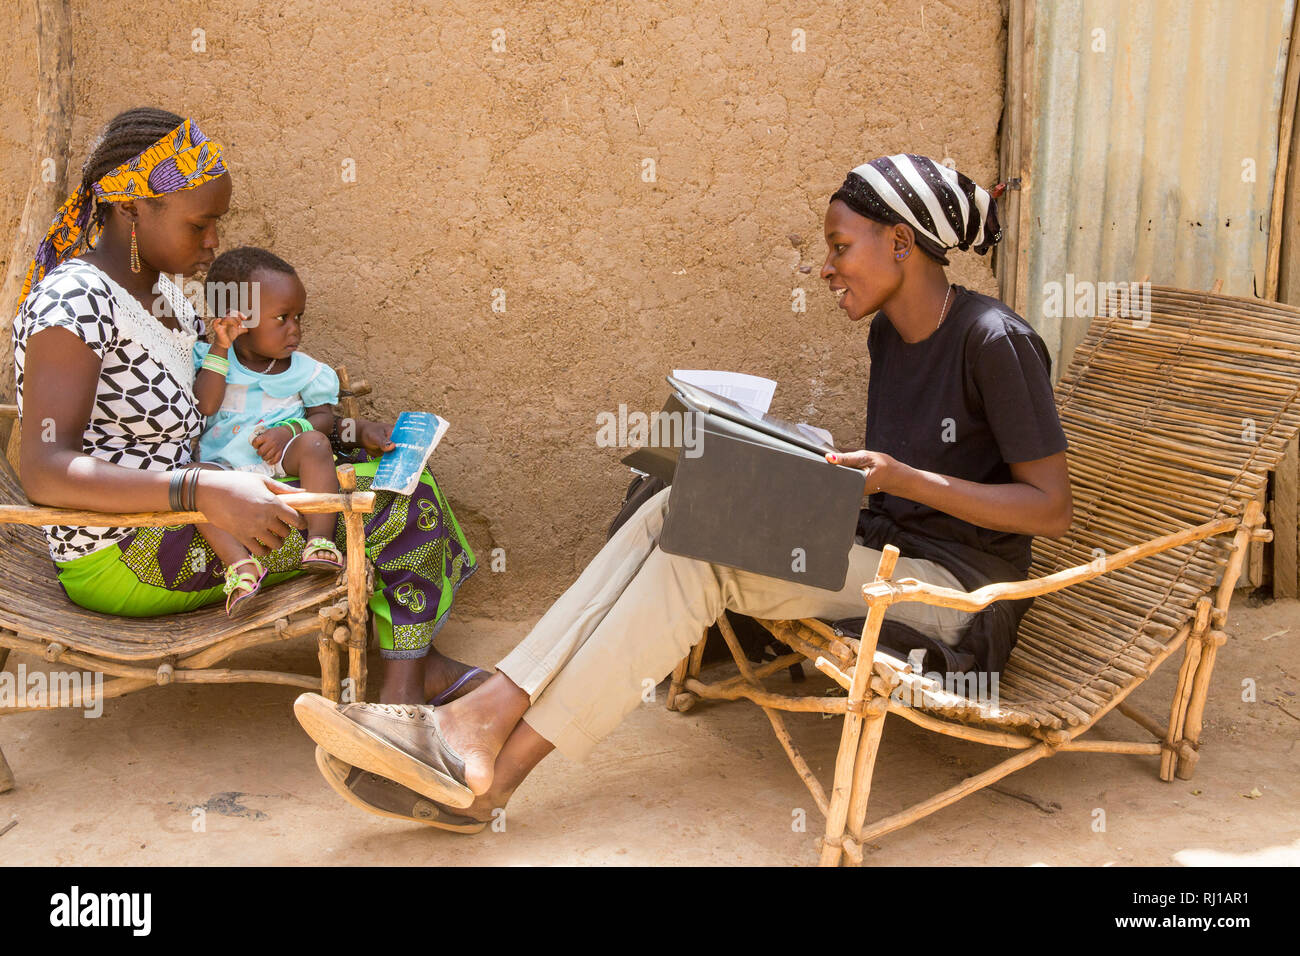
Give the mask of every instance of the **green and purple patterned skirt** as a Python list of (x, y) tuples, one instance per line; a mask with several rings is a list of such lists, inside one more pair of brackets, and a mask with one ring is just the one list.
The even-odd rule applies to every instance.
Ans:
[[(382, 655), (387, 660), (425, 657), (448, 614), (459, 586), (477, 569), (475, 556), (431, 473), (426, 469), (415, 492), (409, 496), (377, 491), (373, 513), (365, 516), (366, 553), (375, 566), (376, 589), (369, 602)], [(99, 612), (135, 617), (164, 615), (190, 610), (223, 601), (224, 567), (193, 525), (137, 529), (116, 544), (68, 562), (56, 562), (60, 582), (73, 602)], [(260, 559), (268, 573), (263, 589), (301, 573), (300, 562), (305, 541), (295, 528), (279, 549)], [(358, 491), (369, 489), (378, 459), (355, 463)], [(335, 541), (341, 551), (346, 543), (342, 515), (336, 524)], [(297, 487), (296, 477), (283, 480)]]

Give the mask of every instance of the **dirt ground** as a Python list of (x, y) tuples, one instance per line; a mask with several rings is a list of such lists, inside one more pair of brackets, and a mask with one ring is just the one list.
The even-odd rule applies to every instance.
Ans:
[[(510, 804), (503, 831), (465, 837), (372, 817), (345, 804), (318, 778), (311, 745), (291, 716), (292, 689), (258, 685), (175, 686), (108, 701), (99, 720), (71, 710), (16, 715), (0, 721), (0, 740), (19, 782), (0, 802), (0, 838), (0, 862), (7, 864), (478, 864), (813, 865), (821, 819), (775, 741), (761, 712), (748, 704), (701, 704), (685, 716), (666, 712), (660, 699), (639, 709), (581, 766), (555, 756), (544, 763)], [(1009, 793), (983, 791), (881, 841), (868, 855), (869, 864), (1119, 865), (1300, 864), (1300, 601), (1280, 601), (1252, 609), (1239, 594), (1216, 670), (1196, 776), (1190, 781), (1160, 782), (1155, 757), (1065, 754), (1033, 765), (998, 784)], [(884, 733), (870, 818), (893, 812), (988, 766), (995, 754), (978, 745), (927, 735), (891, 717)], [(498, 659), (532, 623), (469, 619), (450, 622), (441, 641), (443, 650), (484, 665)], [(814, 770), (827, 779), (838, 739), (837, 724), (818, 715), (794, 715), (791, 725)], [(304, 643), (245, 655), (246, 667), (273, 663), (309, 672), (315, 663), (314, 646)], [(1176, 673), (1176, 658), (1132, 698), (1151, 713), (1166, 712)], [(1114, 714), (1099, 725), (1103, 737), (1141, 739), (1142, 731)], [(7, 669), (39, 667), (37, 661), (13, 655)], [(1243, 699), (1247, 680), (1255, 682), (1255, 702)]]

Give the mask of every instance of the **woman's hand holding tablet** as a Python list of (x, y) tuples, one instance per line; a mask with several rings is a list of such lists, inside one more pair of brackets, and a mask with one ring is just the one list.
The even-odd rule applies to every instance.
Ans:
[(827, 453), (825, 457), (830, 463), (847, 467), (862, 469), (865, 473), (864, 493), (868, 495), (879, 493), (899, 494), (904, 479), (910, 467), (886, 454), (864, 450), (858, 451)]

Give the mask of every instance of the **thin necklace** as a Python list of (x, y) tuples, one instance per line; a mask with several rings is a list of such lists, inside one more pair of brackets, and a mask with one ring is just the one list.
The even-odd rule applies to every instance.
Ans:
[(953, 287), (951, 282), (948, 287), (943, 305), (941, 308), (940, 318), (938, 323), (936, 326), (936, 330), (939, 328), (946, 317), (946, 312), (949, 300)]
[(273, 358), (267, 368), (263, 370), (264, 371), (258, 374), (269, 374), (270, 370), (275, 364), (279, 360), (274, 358)]

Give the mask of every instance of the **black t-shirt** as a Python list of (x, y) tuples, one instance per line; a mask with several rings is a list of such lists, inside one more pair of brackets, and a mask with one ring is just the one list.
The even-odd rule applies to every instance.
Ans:
[[(885, 453), (915, 468), (985, 484), (1012, 483), (1009, 463), (1039, 459), (1066, 450), (1067, 441), (1057, 415), (1050, 375), (1051, 361), (1045, 345), (1031, 325), (997, 300), (955, 285), (953, 305), (943, 323), (924, 341), (905, 343), (883, 311), (874, 315), (867, 340), (871, 359), (864, 449)], [(870, 496), (863, 523), (883, 514), (902, 532), (936, 543), (927, 554), (908, 554), (938, 561), (963, 580), (1002, 581), (1024, 579), (1031, 562), (1032, 536), (982, 528), (919, 503), (879, 492)]]

